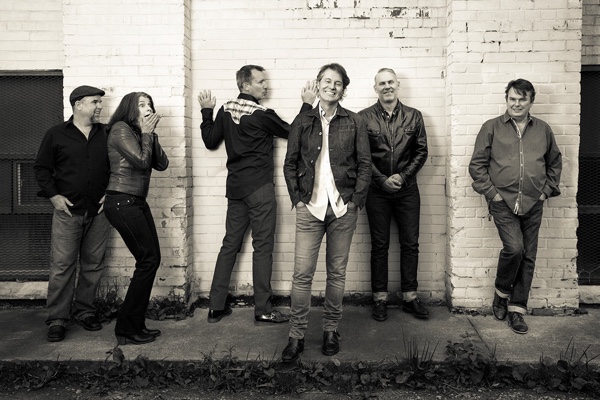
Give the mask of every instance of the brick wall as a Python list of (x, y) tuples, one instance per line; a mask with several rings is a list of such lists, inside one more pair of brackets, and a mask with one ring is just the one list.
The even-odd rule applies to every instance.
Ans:
[[(153, 97), (156, 110), (164, 115), (157, 129), (160, 141), (170, 160), (169, 168), (163, 172), (154, 171), (147, 200), (154, 216), (161, 245), (162, 261), (155, 283), (153, 295), (164, 295), (172, 291), (180, 295), (185, 294), (187, 268), (191, 261), (189, 238), (191, 186), (191, 160), (187, 152), (191, 145), (189, 125), (190, 101), (188, 68), (190, 48), (188, 38), (189, 24), (187, 3), (180, 0), (161, 0), (149, 5), (135, 1), (113, 2), (63, 1), (64, 50), (66, 62), (63, 68), (65, 93), (82, 84), (98, 86), (106, 91), (103, 115), (106, 122), (126, 93), (143, 90)], [(106, 257), (105, 287), (126, 286), (133, 272), (135, 262), (117, 232), (113, 230)], [(70, 109), (65, 111), (65, 115), (70, 115)]]
[(576, 266), (575, 267), (577, 212), (575, 199), (578, 168), (577, 160), (579, 137), (579, 87), (581, 56), (579, 35), (581, 31), (581, 3), (572, 1), (558, 0), (533, 2), (509, 1), (452, 1), (449, 10), (447, 97), (449, 118), (448, 153), (448, 212), (447, 295), (451, 305), (475, 308), (490, 304), (500, 243), (494, 224), (486, 218), (487, 212), (484, 199), (471, 189), (468, 166), (475, 138), (483, 121), (505, 112), (504, 89), (509, 80), (520, 77), (531, 80), (537, 90), (536, 101), (531, 113), (548, 122), (552, 127), (563, 156), (562, 195), (547, 202), (540, 235), (538, 257), (529, 306), (535, 308), (554, 306), (576, 307), (578, 302)]
[(583, 0), (582, 40), (582, 64), (587, 65), (600, 65), (600, 3), (596, 0)]
[[(217, 106), (238, 94), (234, 73), (242, 64), (255, 63), (268, 69), (270, 95), (265, 103), (290, 123), (300, 107), (300, 88), (328, 61), (344, 64), (352, 81), (343, 105), (355, 112), (376, 102), (372, 78), (380, 67), (393, 67), (401, 78), (400, 100), (423, 111), (431, 154), (418, 179), (422, 197), (419, 283), (420, 296), (426, 301), (446, 300), (455, 307), (479, 308), (490, 304), (499, 242), (493, 223), (487, 220), (485, 202), (472, 189), (467, 167), (475, 137), (483, 121), (505, 112), (503, 91), (507, 81), (519, 77), (530, 79), (539, 91), (532, 112), (552, 125), (564, 157), (562, 196), (548, 201), (541, 233), (539, 256), (530, 305), (534, 307), (578, 305), (575, 265), (577, 212), (575, 204), (579, 123), (579, 75), (581, 63), (597, 63), (596, 28), (598, 6), (589, 0), (505, 1), (413, 0), (395, 8), (388, 0), (357, 1), (351, 0), (266, 0), (251, 5), (243, 0), (150, 0), (142, 4), (136, 1), (18, 1), (0, 0), (0, 44), (3, 48), (0, 69), (63, 69), (66, 95), (78, 84), (92, 84), (106, 89), (104, 119), (108, 119), (125, 93), (142, 90), (151, 94), (164, 117), (158, 133), (172, 163), (167, 171), (154, 173), (149, 198), (160, 236), (163, 259), (153, 294), (175, 293), (206, 297), (224, 230), (226, 161), (225, 150), (207, 151), (200, 138), (198, 90), (211, 89), (217, 98)], [(273, 285), (276, 294), (289, 295), (292, 277), (295, 221), (282, 174), (286, 142), (277, 139), (275, 155), (277, 196), (279, 207)], [(348, 268), (347, 291), (370, 294), (368, 223), (363, 209), (355, 235)], [(116, 233), (112, 235), (107, 258), (108, 269), (104, 286), (126, 286), (133, 269), (133, 259)], [(232, 280), (232, 290), (239, 295), (252, 292), (250, 237), (243, 246)], [(399, 287), (397, 232), (393, 227), (391, 258), (390, 291)], [(324, 289), (324, 250), (313, 287), (318, 296)]]
[[(347, 96), (342, 105), (356, 112), (374, 103), (377, 99), (373, 87), (373, 77), (380, 67), (390, 67), (396, 70), (401, 82), (400, 98), (406, 104), (423, 111), (428, 134), (429, 158), (419, 176), (422, 204), (419, 278), (420, 290), (425, 298), (442, 299), (444, 291), (445, 213), (444, 187), (445, 129), (444, 71), (445, 67), (445, 0), (429, 1), (413, 1), (408, 7), (389, 7), (389, 1), (356, 2), (352, 1), (262, 1), (260, 7), (251, 6), (245, 1), (210, 1), (192, 2), (192, 42), (198, 44), (199, 51), (193, 54), (193, 81), (195, 90), (210, 89), (217, 98), (217, 106), (239, 94), (235, 82), (235, 72), (244, 64), (260, 64), (268, 70), (270, 95), (265, 104), (275, 109), (284, 120), (291, 122), (300, 108), (300, 87), (308, 80), (314, 79), (321, 65), (337, 61), (345, 67), (351, 80)], [(210, 287), (214, 265), (224, 232), (226, 159), (224, 146), (217, 151), (207, 151), (199, 136), (200, 110), (195, 106), (193, 145), (195, 199), (194, 237), (195, 251), (194, 276), (198, 278), (193, 289), (205, 296)], [(274, 259), (273, 288), (278, 294), (289, 295), (293, 268), (295, 219), (283, 177), (282, 169), (286, 140), (277, 140), (275, 158), (279, 214)], [(347, 272), (346, 291), (370, 293), (370, 239), (366, 213), (362, 209), (352, 244)], [(231, 287), (241, 293), (251, 289), (251, 240), (247, 239), (240, 255)], [(391, 252), (390, 290), (399, 290), (399, 247), (394, 229)], [(313, 288), (314, 294), (321, 294), (325, 287), (324, 245), (323, 244)]]
[(62, 47), (62, 0), (40, 0), (22, 1), (0, 0), (0, 70), (28, 70), (51, 69), (62, 69), (64, 62)]

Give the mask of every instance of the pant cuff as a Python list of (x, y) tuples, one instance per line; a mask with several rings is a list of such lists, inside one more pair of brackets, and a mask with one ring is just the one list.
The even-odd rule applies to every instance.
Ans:
[(397, 296), (403, 300), (404, 301), (412, 301), (418, 298), (417, 296), (417, 292), (415, 291), (410, 291), (406, 292), (397, 292)]
[(495, 288), (495, 292), (500, 298), (507, 299), (510, 297), (510, 294), (506, 294), (500, 291), (499, 289)]
[(388, 301), (388, 292), (386, 291), (384, 292), (373, 292), (373, 300), (376, 301)]
[(67, 321), (65, 320), (59, 319), (48, 322), (47, 324), (49, 327), (56, 326), (61, 326), (66, 327), (67, 325)]
[(511, 305), (509, 304), (507, 308), (508, 312), (514, 312), (524, 315), (528, 314), (527, 313), (527, 309), (523, 307), (515, 305)]

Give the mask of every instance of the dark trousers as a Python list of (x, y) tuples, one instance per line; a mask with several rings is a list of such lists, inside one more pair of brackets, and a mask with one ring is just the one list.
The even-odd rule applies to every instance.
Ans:
[(526, 315), (528, 299), (533, 277), (537, 252), (539, 231), (541, 224), (543, 212), (543, 201), (539, 200), (531, 210), (524, 215), (515, 215), (504, 201), (490, 202), (489, 206), (503, 246), (500, 252), (495, 283), (496, 290), (509, 296), (508, 307), (509, 311), (518, 312)]
[(228, 199), (228, 206), (226, 218), (226, 233), (216, 263), (210, 293), (210, 309), (221, 310), (225, 308), (231, 276), (238, 254), (242, 247), (243, 239), (249, 226), (252, 232), (253, 257), (252, 262), (255, 309), (255, 314), (260, 315), (272, 312), (271, 298), (272, 294), (271, 280), (277, 208), (273, 182), (263, 186), (243, 199)]
[(136, 261), (135, 268), (125, 299), (119, 311), (115, 328), (116, 334), (123, 335), (139, 334), (145, 327), (145, 315), (148, 305), (156, 273), (161, 261), (160, 246), (154, 220), (149, 207), (145, 199), (127, 194), (119, 194), (115, 195), (107, 195), (105, 203), (105, 214), (111, 224), (120, 234)]
[(366, 202), (366, 209), (369, 223), (371, 239), (371, 277), (373, 293), (388, 292), (388, 254), (390, 243), (390, 228), (392, 220), (395, 220), (398, 227), (400, 250), (401, 293), (416, 292), (418, 287), (417, 273), (419, 249), (420, 195), (417, 184), (411, 186), (394, 193), (387, 193), (375, 188), (370, 188)]

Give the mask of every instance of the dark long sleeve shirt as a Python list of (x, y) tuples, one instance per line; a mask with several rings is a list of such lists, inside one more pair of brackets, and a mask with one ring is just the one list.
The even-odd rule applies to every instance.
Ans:
[(524, 131), (519, 132), (515, 122), (506, 111), (506, 114), (484, 122), (478, 134), (469, 167), (469, 172), (473, 180), (472, 188), (490, 202), (498, 192), (503, 199), (515, 214), (522, 215), (527, 213), (539, 199), (542, 193), (549, 197), (560, 195), (559, 185), (562, 168), (562, 158), (550, 126), (540, 119), (530, 116)]
[[(208, 149), (215, 149), (225, 140), (228, 173), (226, 185), (226, 197), (233, 199), (242, 199), (274, 179), (273, 145), (275, 136), (287, 139), (290, 131), (290, 125), (279, 117), (273, 110), (259, 104), (256, 98), (247, 94), (240, 93), (238, 98), (226, 102), (218, 111), (213, 122), (213, 108), (205, 108), (201, 109), (202, 115), (201, 131), (203, 141)], [(306, 103), (302, 105), (301, 112), (309, 110), (311, 106)]]
[(88, 138), (75, 126), (72, 117), (67, 121), (49, 129), (43, 138), (33, 167), (36, 180), (40, 189), (38, 196), (50, 198), (58, 194), (66, 197), (74, 205), (69, 209), (73, 214), (84, 215), (87, 211), (89, 215), (96, 215), (100, 206), (99, 201), (104, 195), (108, 183), (110, 171), (107, 152), (107, 135), (104, 124), (94, 124)]

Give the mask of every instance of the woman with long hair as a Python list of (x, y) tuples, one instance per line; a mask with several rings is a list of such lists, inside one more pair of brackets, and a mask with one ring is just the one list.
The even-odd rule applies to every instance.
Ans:
[(135, 268), (125, 299), (118, 313), (115, 329), (115, 334), (119, 345), (151, 343), (160, 334), (159, 330), (146, 328), (145, 317), (156, 273), (161, 261), (160, 245), (153, 217), (146, 201), (152, 169), (163, 172), (168, 166), (169, 160), (159, 143), (155, 128), (162, 116), (155, 112), (152, 96), (142, 92), (133, 92), (124, 96), (107, 126), (109, 132), (108, 141), (108, 152), (111, 171), (104, 208), (107, 219), (117, 230), (136, 261)]

